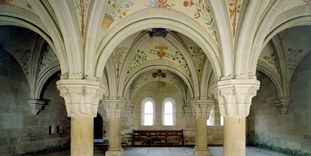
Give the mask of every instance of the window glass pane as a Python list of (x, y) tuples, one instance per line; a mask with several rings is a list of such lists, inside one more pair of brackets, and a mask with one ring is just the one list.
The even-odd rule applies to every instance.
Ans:
[(215, 115), (214, 106), (210, 112), (209, 119), (207, 121), (207, 125), (210, 126), (214, 126), (215, 124), (215, 116), (214, 118)]
[(144, 125), (150, 125), (148, 126), (153, 125), (153, 115), (151, 114), (145, 114), (144, 117)]
[(148, 101), (145, 103), (144, 112), (145, 113), (153, 113), (153, 106), (152, 102)]
[(173, 115), (171, 114), (165, 114), (164, 117), (164, 125), (173, 125)]
[(165, 102), (164, 113), (173, 113), (172, 103), (169, 101), (167, 102)]
[(215, 122), (214, 118), (212, 118), (210, 117), (207, 121), (207, 125), (210, 126), (215, 126)]
[(220, 124), (223, 125), (224, 125), (224, 117), (222, 115), (220, 119)]

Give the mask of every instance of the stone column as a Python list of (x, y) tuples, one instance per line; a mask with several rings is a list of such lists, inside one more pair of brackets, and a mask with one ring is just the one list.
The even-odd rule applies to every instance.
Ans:
[(227, 80), (223, 80), (219, 81), (217, 87), (213, 91), (217, 98), (218, 98), (219, 106), (220, 111), (225, 120), (224, 127), (224, 156), (245, 156), (246, 152), (246, 148), (245, 119), (249, 114), (251, 103), (252, 98), (256, 95), (257, 91), (259, 88), (260, 82), (255, 79), (231, 79)]
[(122, 152), (121, 141), (121, 117), (122, 109), (124, 108), (125, 104), (125, 100), (113, 99), (106, 99), (104, 100), (103, 101), (104, 106), (109, 122), (109, 133), (108, 137), (109, 141), (109, 147), (105, 154), (107, 156), (121, 156)]
[(62, 79), (57, 82), (57, 86), (59, 90), (62, 97), (64, 97), (67, 113), (71, 120), (71, 147), (70, 156), (93, 156), (93, 122), (94, 118), (97, 114), (97, 110), (99, 101), (102, 97), (104, 93), (104, 89), (99, 85), (99, 81), (93, 80), (76, 80)]
[(208, 145), (207, 138), (207, 120), (209, 116), (210, 111), (213, 105), (213, 101), (211, 100), (195, 100), (191, 102), (192, 106), (192, 110), (193, 114), (196, 119), (196, 127), (195, 146), (195, 155), (198, 156), (207, 156), (211, 155), (209, 153), (207, 143)]
[(218, 103), (217, 103), (213, 106), (215, 106), (215, 125), (219, 126), (220, 124), (221, 126), (221, 115), (219, 110)]

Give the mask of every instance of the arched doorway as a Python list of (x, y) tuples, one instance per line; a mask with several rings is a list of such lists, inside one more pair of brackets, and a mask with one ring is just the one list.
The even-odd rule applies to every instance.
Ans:
[(103, 119), (101, 115), (97, 113), (96, 119), (95, 117), (94, 120), (94, 143), (102, 143), (103, 141)]

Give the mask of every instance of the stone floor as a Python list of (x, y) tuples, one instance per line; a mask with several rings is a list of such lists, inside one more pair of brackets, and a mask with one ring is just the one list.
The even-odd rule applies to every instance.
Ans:
[[(126, 147), (128, 148), (124, 148), (124, 151), (123, 156), (194, 156), (193, 147)], [(247, 147), (247, 150), (246, 155), (249, 156), (288, 156), (288, 155), (271, 151), (263, 149), (252, 147)], [(210, 152), (212, 156), (222, 156), (223, 154), (223, 148), (221, 147), (209, 147)], [(67, 149), (66, 151), (62, 151), (44, 154), (40, 155), (43, 156), (69, 156), (69, 152)], [(95, 156), (103, 156), (105, 151), (101, 148), (97, 146), (98, 147), (95, 146), (94, 150)]]

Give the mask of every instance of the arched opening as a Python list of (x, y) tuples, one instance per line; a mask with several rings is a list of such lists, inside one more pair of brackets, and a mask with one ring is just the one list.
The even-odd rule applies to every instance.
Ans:
[(143, 99), (141, 103), (141, 122), (142, 120), (141, 125), (144, 126), (152, 126), (154, 125), (155, 117), (154, 119), (155, 115), (155, 104), (154, 100), (150, 97), (147, 97)]
[(175, 100), (173, 98), (167, 97), (169, 98), (165, 98), (162, 103), (163, 103), (162, 109), (163, 107), (163, 113), (162, 118), (164, 127), (165, 126), (174, 126), (176, 123), (176, 111)]
[(103, 133), (104, 129), (103, 124), (103, 119), (102, 117), (98, 112), (97, 115), (94, 119), (94, 130), (93, 128), (94, 134), (93, 132), (94, 136), (94, 143), (102, 143), (103, 141)]
[[(57, 91), (56, 82), (59, 78), (58, 70), (49, 73), (51, 63), (59, 62), (53, 50), (48, 49), (46, 41), (38, 34), (30, 30), (16, 26), (0, 25), (0, 80), (1, 100), (3, 100), (0, 105), (1, 109), (0, 116), (5, 116), (5, 120), (0, 120), (0, 132), (6, 135), (1, 138), (4, 140), (10, 140), (10, 142), (5, 142), (0, 150), (2, 155), (24, 155), (27, 153), (31, 153), (35, 155), (39, 152), (47, 149), (51, 150), (66, 147), (69, 143), (70, 121), (67, 114), (63, 99)], [(43, 55), (49, 55), (49, 59)], [(37, 96), (34, 96), (37, 90)]]
[[(272, 37), (263, 50), (259, 58), (258, 73), (257, 78), (262, 83), (256, 97), (253, 98), (253, 102), (248, 119), (248, 144), (287, 153), (291, 155), (303, 155), (311, 152), (303, 148), (303, 146), (291, 146), (295, 144), (305, 144), (304, 136), (311, 128), (303, 126), (308, 124), (305, 119), (310, 118), (309, 113), (311, 110), (307, 101), (309, 101), (310, 81), (310, 76), (309, 72), (310, 68), (310, 50), (311, 52), (310, 43), (311, 27), (306, 25), (289, 28), (280, 32), (273, 37)], [(302, 130), (298, 127), (304, 127)], [(291, 128), (295, 126), (294, 130)]]

